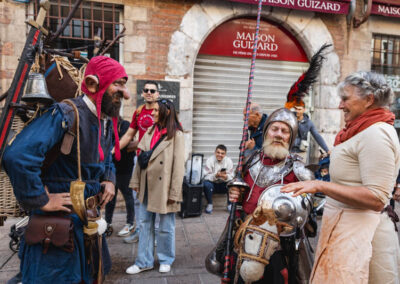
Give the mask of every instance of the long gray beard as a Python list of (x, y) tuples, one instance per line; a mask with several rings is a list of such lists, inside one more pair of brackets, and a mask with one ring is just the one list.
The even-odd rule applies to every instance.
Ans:
[(282, 160), (286, 158), (289, 153), (289, 146), (287, 142), (281, 141), (284, 145), (274, 145), (272, 144), (273, 140), (271, 139), (266, 139), (263, 144), (263, 150), (265, 155), (273, 159), (275, 159)]

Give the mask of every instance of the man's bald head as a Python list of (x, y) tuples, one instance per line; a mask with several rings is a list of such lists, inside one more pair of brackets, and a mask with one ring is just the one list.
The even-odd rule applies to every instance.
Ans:
[[(250, 127), (257, 128), (262, 118), (262, 110), (260, 105), (256, 103), (251, 103), (250, 107), (250, 111), (248, 121), (248, 126)], [(243, 119), (245, 119), (246, 112), (246, 108), (244, 108), (243, 113)]]

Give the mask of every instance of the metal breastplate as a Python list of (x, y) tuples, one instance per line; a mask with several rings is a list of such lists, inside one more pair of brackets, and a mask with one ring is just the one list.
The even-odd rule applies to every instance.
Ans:
[[(281, 180), (283, 176), (284, 177), (291, 172), (292, 166), (287, 167), (287, 168), (282, 174), (281, 172), (286, 163), (280, 163), (276, 165), (264, 165), (259, 159), (255, 164), (250, 167), (249, 172), (252, 179), (256, 185), (262, 188), (265, 188), (270, 186)], [(287, 159), (286, 164), (290, 163)]]

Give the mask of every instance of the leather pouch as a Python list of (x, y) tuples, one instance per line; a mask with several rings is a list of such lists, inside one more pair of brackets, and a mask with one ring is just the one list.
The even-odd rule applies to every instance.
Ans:
[(42, 244), (43, 248), (42, 253), (46, 254), (50, 244), (54, 246), (62, 249), (68, 252), (73, 252), (74, 248), (73, 235), (73, 223), (71, 218), (62, 216), (52, 215), (32, 215), (28, 223), (25, 233), (25, 240), (26, 244), (31, 245)]

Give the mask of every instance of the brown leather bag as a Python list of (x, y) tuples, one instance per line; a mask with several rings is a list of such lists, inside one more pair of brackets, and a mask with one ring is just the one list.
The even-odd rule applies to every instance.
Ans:
[(25, 233), (25, 240), (26, 244), (31, 245), (42, 244), (43, 248), (43, 254), (46, 254), (50, 244), (54, 246), (62, 249), (68, 252), (73, 252), (74, 248), (73, 235), (73, 223), (71, 217), (62, 216), (54, 215), (32, 215), (28, 223)]

